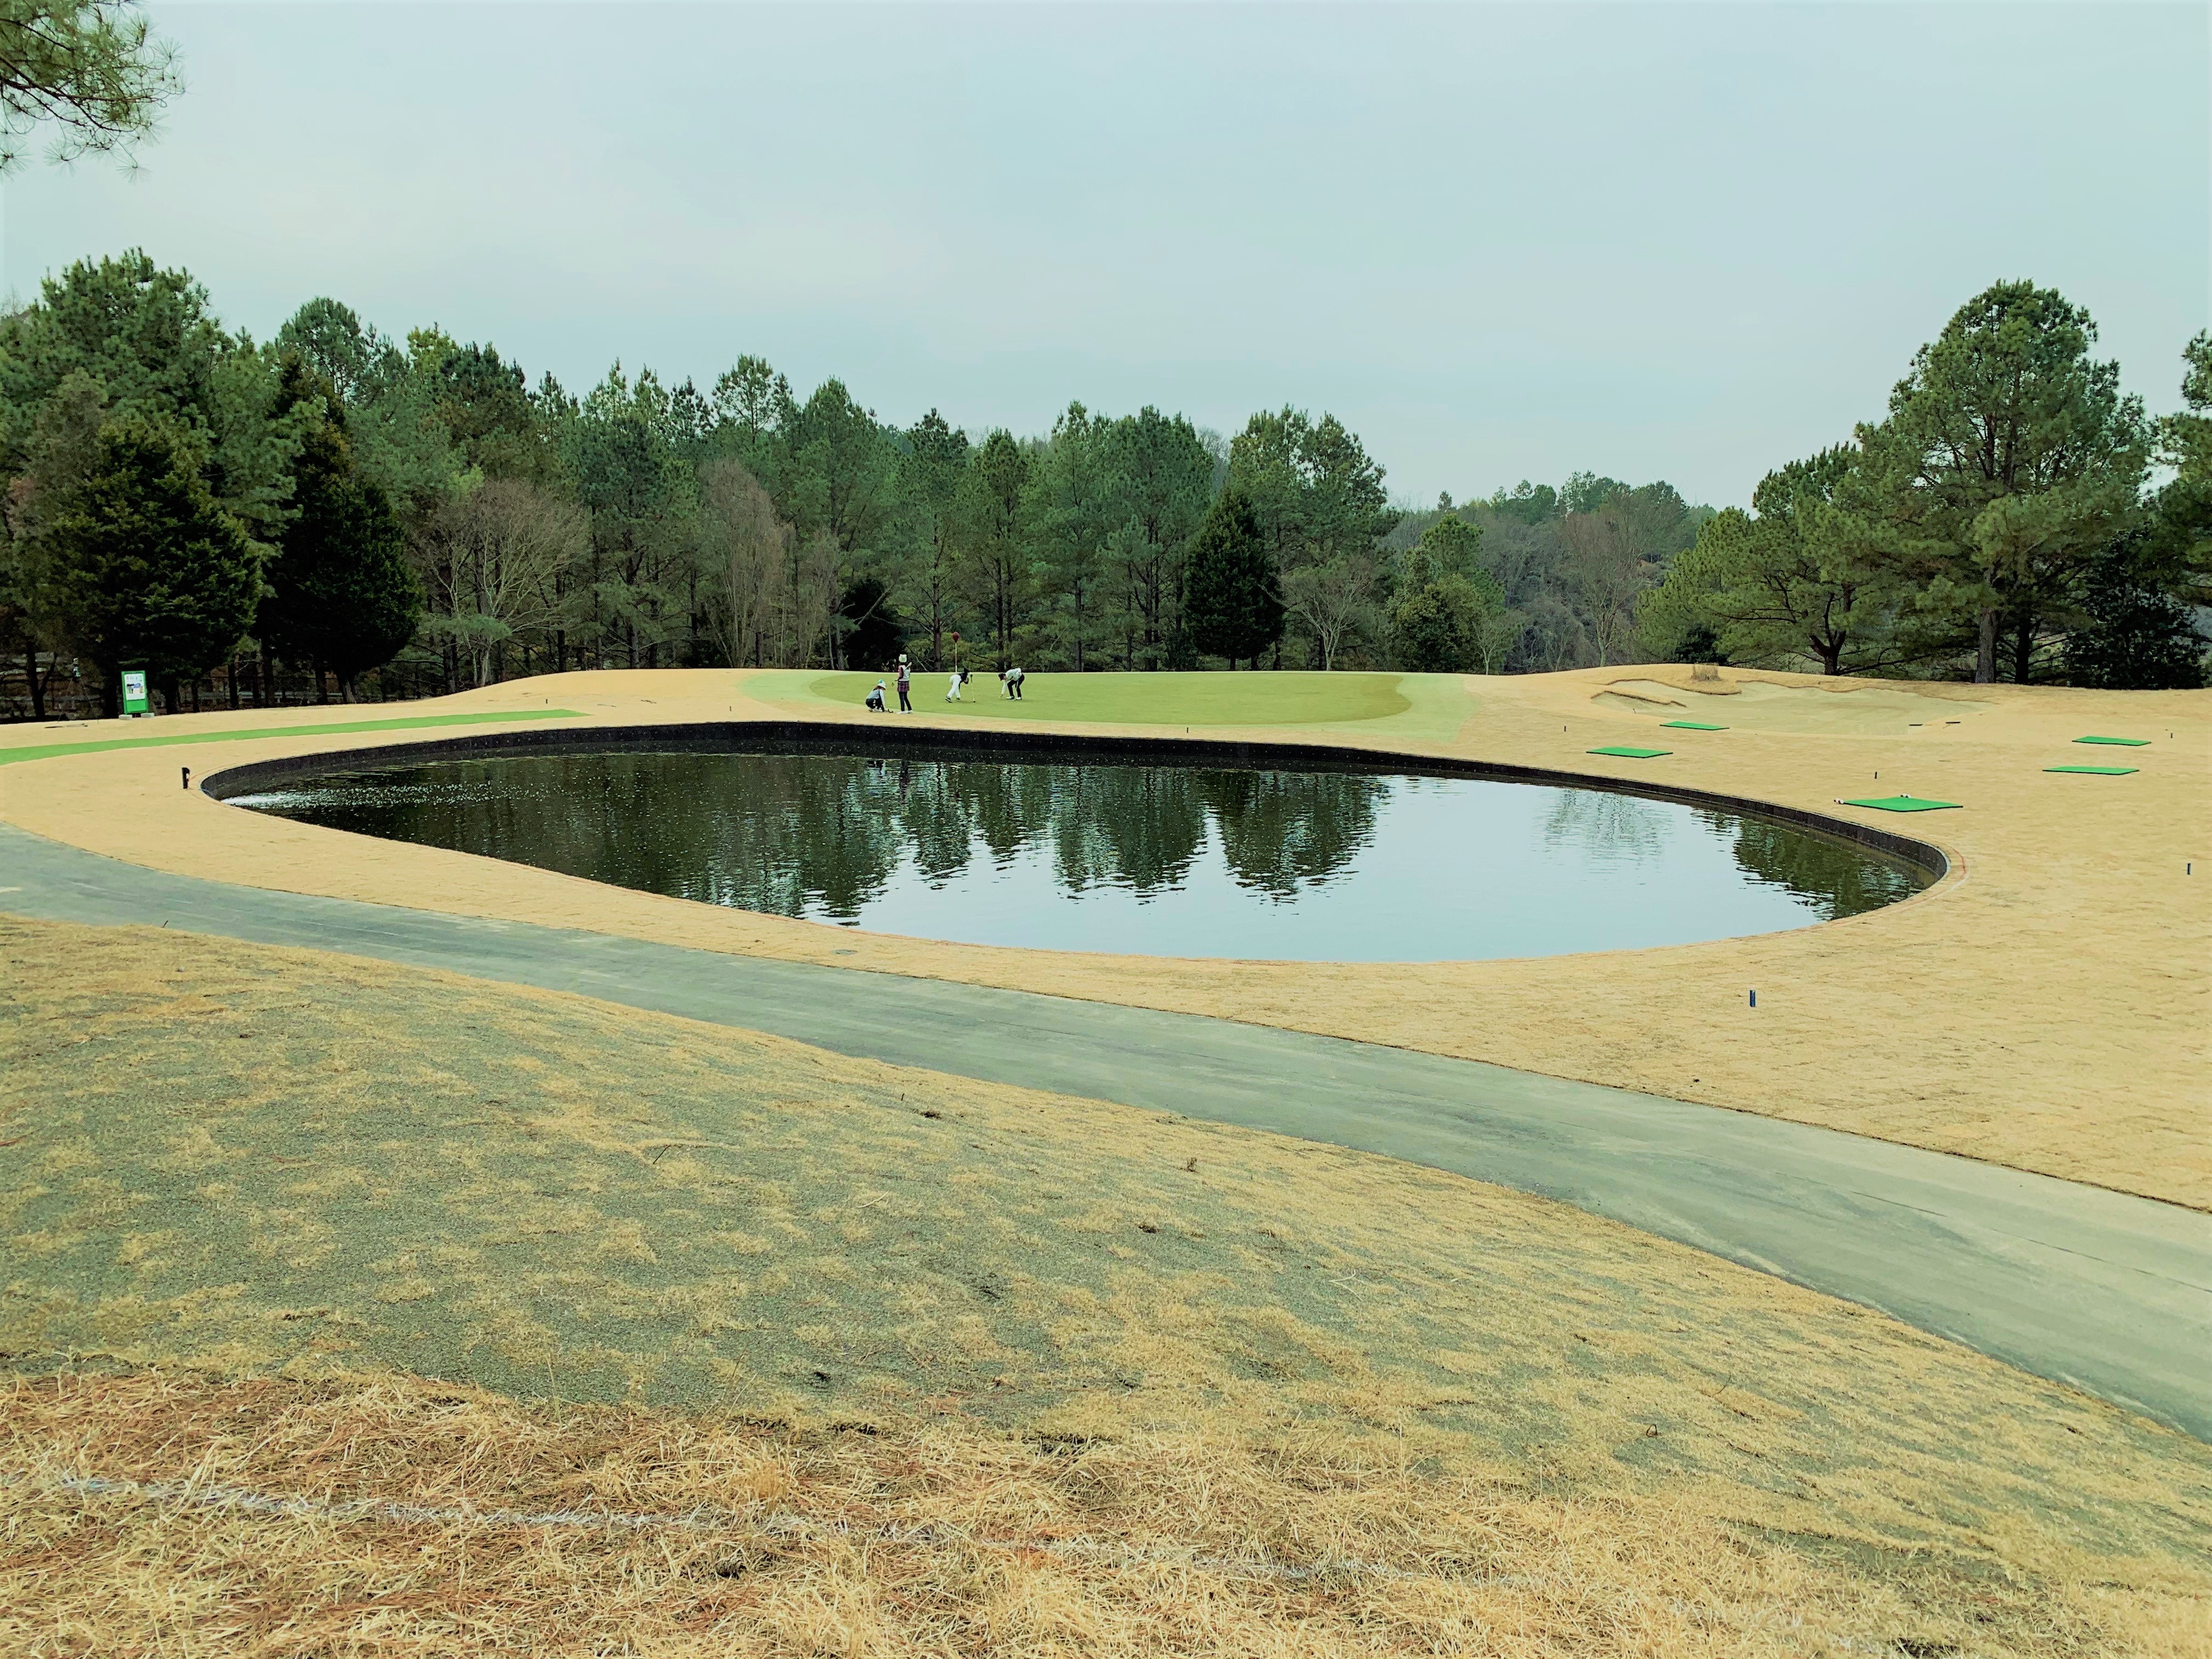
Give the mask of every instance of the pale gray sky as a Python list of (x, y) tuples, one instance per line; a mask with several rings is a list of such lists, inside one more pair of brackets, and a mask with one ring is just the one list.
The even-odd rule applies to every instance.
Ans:
[(225, 319), (265, 336), (306, 297), (332, 294), (392, 334), (433, 321), (585, 389), (617, 358), (707, 385), (741, 352), (766, 356), (804, 389), (834, 373), (883, 416), (906, 424), (934, 404), (958, 424), (1041, 431), (1071, 398), (1116, 414), (1150, 402), (1231, 433), (1253, 409), (1287, 403), (1338, 412), (1386, 464), (1394, 492), (1422, 500), (1586, 468), (1638, 481), (1664, 476), (1695, 499), (1741, 501), (1766, 468), (1848, 434), (1960, 301), (1998, 277), (2031, 276), (2090, 307), (2133, 389), (2173, 407), (2184, 340), (2212, 319), (2212, 9), (2189, 5), (907, 5), (181, 3), (155, 6), (189, 83), (138, 173), (31, 166), (5, 185), (4, 283), (21, 295), (72, 258), (139, 245), (204, 281)]

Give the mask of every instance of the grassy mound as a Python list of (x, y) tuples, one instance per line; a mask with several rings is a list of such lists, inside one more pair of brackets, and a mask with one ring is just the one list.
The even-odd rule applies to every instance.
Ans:
[[(831, 1651), (1005, 1640), (1006, 1650), (1142, 1650), (1160, 1623), (1180, 1650), (1360, 1651), (1448, 1644), (1480, 1628), (1514, 1651), (1821, 1650), (1813, 1634), (2051, 1654), (2181, 1638), (2207, 1607), (2212, 1451), (1874, 1315), (1555, 1205), (1389, 1161), (1215, 1126), (842, 1059), (772, 1039), (441, 975), (148, 931), (69, 928), (0, 920), (0, 1233), (8, 1242), (0, 1347), (25, 1382), (6, 1409), (5, 1523), (48, 1584), (95, 1600), (126, 1562), (153, 1599), (366, 1620), (364, 1594), (399, 1595), (431, 1651), (465, 1581), (514, 1620), (558, 1614), (576, 1642), (656, 1587), (726, 1641), (783, 1642), (817, 1613)], [(209, 1511), (186, 1479), (267, 1497), (425, 1505), (437, 1514)], [(547, 1527), (482, 1510), (714, 1510), (696, 1528)]]

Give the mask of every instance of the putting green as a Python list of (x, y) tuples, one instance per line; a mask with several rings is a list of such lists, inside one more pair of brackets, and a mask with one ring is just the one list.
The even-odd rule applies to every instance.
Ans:
[(2069, 765), (2048, 767), (2043, 769), (2048, 773), (2064, 773), (2103, 775), (2127, 775), (2136, 774), (2140, 769), (2127, 767), (2083, 766)]
[[(1184, 727), (1298, 726), (1385, 720), (1410, 735), (1452, 736), (1473, 711), (1473, 702), (1458, 675), (1275, 672), (1030, 673), (1018, 701), (1006, 697), (996, 678), (979, 670), (957, 703), (945, 701), (946, 673), (917, 672), (910, 690), (915, 713), (961, 720), (1089, 722)], [(793, 671), (759, 678), (746, 685), (752, 696), (783, 707), (860, 708), (872, 686), (890, 675)]]
[(549, 708), (529, 711), (457, 714), (246, 729), (202, 730), (12, 748), (0, 748), (0, 767), (18, 762), (103, 750), (312, 735), (581, 718), (574, 710)]
[(2121, 746), (2148, 746), (2150, 740), (2120, 737), (2090, 735), (2077, 738), (2072, 741), (2077, 744)]
[(1585, 751), (1591, 755), (1638, 759), (1660, 757), (1671, 754), (1671, 750), (1643, 747), (1622, 745), (1607, 745), (1590, 749)]
[(1719, 732), (1729, 729), (1723, 726), (1688, 720), (1669, 720), (1662, 722), (1662, 727), (1706, 732)]

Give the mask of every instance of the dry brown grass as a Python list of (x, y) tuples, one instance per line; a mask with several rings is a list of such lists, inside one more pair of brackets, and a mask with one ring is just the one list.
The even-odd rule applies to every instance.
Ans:
[[(1681, 1655), (2197, 1653), (2205, 1632), (2203, 1589), (2009, 1575), (1936, 1553), (1883, 1557), (1729, 1525), (1693, 1505), (1645, 1498), (1565, 1498), (1412, 1471), (1366, 1444), (1319, 1435), (1254, 1440), (1184, 1435), (1046, 1447), (952, 1417), (869, 1435), (608, 1409), (548, 1409), (419, 1384), (206, 1383), (142, 1376), (20, 1382), (0, 1403), (0, 1648), (32, 1654), (793, 1654)], [(289, 1499), (286, 1515), (246, 1507), (251, 1498)]]
[[(1337, 1148), (841, 1058), (750, 1034), (386, 965), (163, 933), (0, 922), (0, 1350), (19, 1373), (0, 1425), (0, 1652), (1893, 1652), (1897, 1637), (1979, 1653), (2191, 1653), (2212, 1606), (2212, 1450), (1870, 1313), (1546, 1201)], [(471, 1506), (474, 1518), (257, 1512), (200, 1501), (227, 1489), (281, 1498)], [(684, 1511), (714, 1509), (696, 1527), (522, 1526), (481, 1510)], [(68, 1477), (151, 1484), (100, 1493)]]

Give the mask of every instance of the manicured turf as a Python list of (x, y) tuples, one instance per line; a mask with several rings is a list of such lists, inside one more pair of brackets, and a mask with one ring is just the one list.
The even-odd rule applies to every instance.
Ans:
[(0, 748), (0, 764), (102, 750), (311, 735), (580, 718), (576, 711), (549, 708), (533, 711), (469, 713), (248, 729), (204, 730), (14, 748)]
[(1723, 726), (1686, 720), (1670, 720), (1661, 722), (1663, 727), (1673, 729), (1682, 729), (1705, 732), (1719, 732), (1729, 729)]
[[(1370, 720), (1403, 714), (1414, 707), (1400, 682), (1424, 678), (1383, 673), (1246, 672), (1029, 674), (1021, 700), (1006, 698), (995, 678), (977, 671), (958, 702), (945, 702), (947, 674), (916, 673), (909, 689), (915, 712), (968, 719), (1090, 721), (1161, 726), (1279, 726)], [(860, 708), (872, 685), (893, 677), (867, 672), (816, 675), (802, 685), (806, 699)], [(887, 684), (886, 695), (896, 715), (895, 684)]]
[(1673, 752), (1667, 750), (1622, 745), (1607, 745), (1588, 750), (1585, 753), (1599, 756), (1629, 758), (1652, 758), (1664, 757)]
[(2125, 775), (2136, 774), (2139, 769), (2130, 767), (2076, 766), (2056, 766), (2044, 769), (2046, 773), (2066, 773), (2105, 775)]
[(1838, 804), (1896, 812), (1913, 812), (1934, 810), (1958, 809), (1961, 804), (1911, 797), (1907, 794), (1890, 797), (1839, 800)]
[(2147, 746), (2151, 740), (2118, 737), (2090, 735), (2078, 738), (2072, 741), (2079, 744), (2123, 746)]

